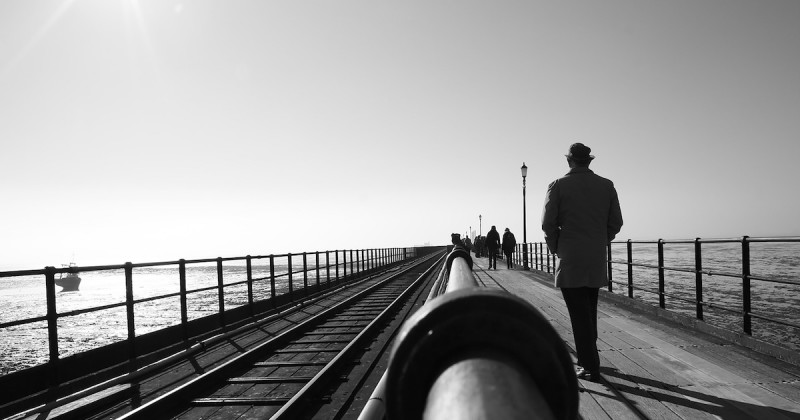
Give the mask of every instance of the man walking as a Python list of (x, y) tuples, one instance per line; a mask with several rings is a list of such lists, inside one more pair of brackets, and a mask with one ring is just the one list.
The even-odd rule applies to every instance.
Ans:
[(502, 248), (505, 255), (508, 269), (512, 269), (513, 267), (512, 257), (516, 244), (514, 235), (510, 232), (509, 228), (505, 228), (502, 240)]
[(597, 304), (599, 288), (607, 285), (606, 258), (606, 246), (620, 230), (623, 224), (618, 196), (612, 181), (599, 176), (589, 169), (589, 165), (594, 158), (591, 154), (591, 149), (581, 143), (573, 143), (566, 156), (570, 171), (564, 176), (551, 183), (547, 190), (542, 219), (542, 227), (548, 247), (557, 258), (555, 272), (555, 286), (560, 288), (570, 316), (578, 361), (576, 371), (579, 378), (598, 381), (600, 377), (600, 362), (596, 345), (597, 335)]
[(485, 238), (485, 246), (488, 251), (489, 261), (489, 268), (490, 270), (493, 266), (495, 270), (497, 269), (496, 264), (498, 250), (500, 249), (500, 237), (497, 231), (495, 226), (493, 225), (490, 230), (487, 234)]

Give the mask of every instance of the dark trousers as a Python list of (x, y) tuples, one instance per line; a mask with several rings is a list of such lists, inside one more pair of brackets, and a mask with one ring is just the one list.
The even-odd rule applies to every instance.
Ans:
[(513, 267), (512, 257), (513, 251), (504, 251), (504, 253), (506, 257), (507, 267), (508, 269), (512, 269)]
[(591, 373), (599, 373), (600, 363), (596, 344), (597, 336), (597, 316), (598, 288), (588, 287), (562, 288), (561, 291), (569, 313), (572, 327), (575, 345), (577, 352), (578, 364)]
[(489, 251), (489, 268), (490, 268), (494, 267), (496, 270), (497, 253), (498, 255), (497, 250), (494, 250), (490, 248)]

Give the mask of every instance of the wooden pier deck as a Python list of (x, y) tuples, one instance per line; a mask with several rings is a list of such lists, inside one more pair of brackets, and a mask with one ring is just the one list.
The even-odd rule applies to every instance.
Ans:
[[(800, 419), (800, 367), (685, 327), (661, 318), (628, 308), (603, 297), (605, 291), (601, 291), (598, 313), (598, 342), (603, 380), (599, 383), (580, 380), (580, 416), (584, 419), (686, 419), (750, 419), (767, 420)], [(542, 312), (564, 339), (575, 359), (574, 346), (568, 314), (559, 290), (553, 287), (552, 275), (537, 271), (508, 270), (504, 261), (498, 261), (499, 270), (484, 271), (488, 266), (488, 260), (475, 258), (475, 274), (490, 287), (498, 287), (485, 276), (495, 280), (502, 288), (527, 300)]]

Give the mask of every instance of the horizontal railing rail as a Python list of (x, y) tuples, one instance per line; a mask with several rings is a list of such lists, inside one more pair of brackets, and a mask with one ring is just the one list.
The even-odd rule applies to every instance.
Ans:
[[(107, 265), (56, 267), (32, 270), (0, 271), (0, 282), (21, 278), (39, 277), (45, 292), (44, 296), (45, 314), (0, 322), (0, 336), (3, 329), (24, 327), (31, 324), (47, 322), (48, 357), (46, 363), (53, 369), (52, 381), (58, 384), (58, 366), (62, 358), (59, 344), (60, 322), (72, 317), (126, 307), (125, 321), (130, 363), (138, 356), (134, 343), (139, 335), (136, 327), (137, 305), (178, 298), (183, 341), (188, 342), (189, 303), (194, 295), (204, 295), (217, 290), (216, 302), (209, 305), (206, 299), (200, 317), (218, 316), (218, 327), (226, 328), (226, 307), (249, 307), (250, 316), (255, 316), (254, 303), (276, 308), (276, 297), (281, 297), (289, 303), (315, 292), (367, 274), (377, 269), (430, 253), (443, 247), (409, 247), (399, 248), (336, 250), (235, 257), (164, 261)], [(95, 272), (113, 272), (124, 278), (125, 294), (121, 300), (75, 309), (58, 311), (59, 295), (56, 291), (57, 275), (97, 273)], [(134, 289), (137, 273), (155, 268), (177, 266), (179, 291), (135, 298)], [(207, 269), (211, 276), (216, 265), (216, 284), (189, 288), (186, 269), (197, 267)], [(232, 276), (225, 268), (236, 268), (243, 279), (226, 282), (226, 278)], [(258, 296), (254, 289), (255, 285), (269, 288)], [(244, 301), (239, 304), (228, 303), (235, 297)], [(257, 276), (255, 266), (260, 263)]]
[(472, 271), (473, 263), (468, 250), (457, 245), (448, 255), (436, 282), (430, 293), (436, 298), (430, 299), (404, 323), (394, 343), (386, 374), (381, 380), (380, 395), (373, 394), (372, 399), (385, 401), (386, 413), (373, 408), (365, 409), (359, 420), (419, 418), (434, 419), (473, 418), (573, 419), (578, 417), (578, 385), (567, 348), (556, 331), (537, 309), (522, 299), (506, 291), (480, 287)]
[[(705, 310), (714, 309), (740, 317), (741, 332), (749, 336), (753, 335), (752, 319), (756, 319), (800, 331), (800, 314), (796, 308), (792, 320), (782, 319), (766, 312), (761, 305), (758, 310), (753, 308), (753, 288), (758, 284), (762, 289), (766, 285), (777, 285), (799, 288), (791, 292), (787, 292), (787, 296), (800, 296), (800, 272), (797, 268), (800, 264), (800, 237), (753, 237), (746, 236), (738, 238), (687, 239), (671, 240), (637, 240), (613, 241), (607, 248), (608, 292), (614, 292), (614, 285), (623, 288), (628, 298), (635, 299), (635, 290), (653, 296), (658, 300), (658, 308), (667, 309), (667, 299), (693, 306), (694, 318), (705, 321)], [(751, 253), (753, 244), (783, 245), (786, 258), (796, 258), (794, 262), (787, 262), (783, 275), (753, 274), (754, 264), (761, 263), (761, 269), (778, 270), (775, 263), (770, 264), (770, 256), (753, 257)], [(555, 257), (543, 242), (528, 243), (531, 259), (531, 268), (549, 273), (555, 273)], [(739, 301), (737, 305), (711, 298), (706, 282), (708, 278), (737, 279), (738, 285), (725, 284), (727, 294), (736, 288), (733, 300)], [(665, 255), (667, 246), (684, 248), (672, 253), (680, 255), (680, 260), (667, 265)], [(670, 273), (694, 276), (694, 282), (689, 284), (674, 281), (670, 284)], [(514, 256), (517, 263), (524, 257), (521, 243)], [(704, 266), (713, 252), (715, 266), (711, 268)], [(619, 274), (627, 275), (626, 281), (619, 281), (614, 277)], [(656, 249), (637, 250), (634, 260), (634, 246)], [(722, 250), (708, 250), (710, 246), (729, 247)], [(785, 306), (797, 308), (800, 301)], [(654, 286), (647, 285), (652, 278), (656, 281)], [(693, 289), (693, 296), (687, 296), (688, 289)], [(721, 293), (717, 284), (714, 294)], [(787, 249), (792, 245), (797, 246), (796, 250)], [(621, 251), (623, 258), (616, 257)]]

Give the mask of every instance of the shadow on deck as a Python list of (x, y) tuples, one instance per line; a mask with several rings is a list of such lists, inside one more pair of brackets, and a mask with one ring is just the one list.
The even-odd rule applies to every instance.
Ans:
[[(580, 416), (584, 419), (747, 419), (800, 419), (800, 367), (654, 315), (620, 304), (601, 290), (598, 312), (598, 349), (600, 353), (603, 379), (599, 384), (580, 380)], [(533, 304), (551, 323), (568, 345), (574, 359), (575, 351), (568, 314), (559, 290), (553, 287), (552, 275), (543, 272), (500, 269), (484, 272), (488, 264), (487, 258), (475, 258), (474, 274), (488, 287), (501, 287)]]

